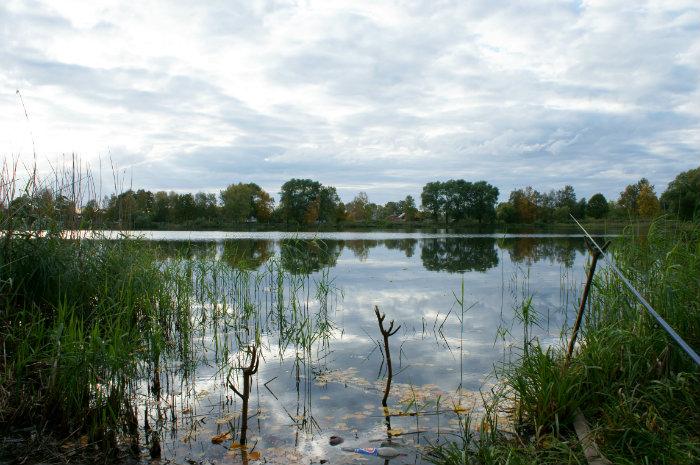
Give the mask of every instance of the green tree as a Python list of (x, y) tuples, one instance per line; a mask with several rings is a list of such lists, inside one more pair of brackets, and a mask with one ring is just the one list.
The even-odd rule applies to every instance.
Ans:
[(437, 181), (428, 183), (424, 186), (421, 195), (421, 203), (422, 209), (430, 215), (434, 221), (438, 220), (440, 216), (444, 211), (445, 203), (445, 193), (443, 187), (443, 183)]
[(102, 212), (99, 206), (99, 204), (96, 199), (91, 199), (85, 204), (81, 210), (81, 214), (82, 222), (89, 228), (90, 226), (99, 225), (101, 222)]
[(415, 201), (411, 195), (407, 195), (406, 198), (398, 203), (398, 209), (400, 213), (405, 215), (405, 219), (408, 221), (413, 221), (416, 217), (418, 211), (416, 207)]
[(680, 219), (689, 220), (697, 219), (700, 215), (700, 167), (680, 173), (669, 185), (665, 192), (661, 195), (660, 202), (663, 209), (668, 212), (677, 215)]
[(174, 206), (174, 210), (175, 222), (182, 223), (194, 220), (196, 216), (196, 206), (194, 196), (190, 193), (183, 194), (176, 194)]
[(484, 221), (493, 221), (496, 217), (496, 212), (495, 207), (499, 194), (499, 189), (485, 181), (479, 181), (472, 184), (471, 189), (470, 204), (468, 208), (468, 215), (472, 218), (476, 219), (480, 224)]
[(367, 194), (364, 192), (360, 192), (354, 199), (345, 206), (348, 219), (354, 221), (370, 221), (372, 212)]
[(588, 216), (599, 219), (607, 215), (609, 210), (609, 205), (607, 200), (602, 193), (597, 193), (592, 196), (588, 202), (587, 207), (587, 212)]
[(223, 204), (222, 213), (227, 220), (240, 223), (252, 218), (262, 222), (268, 222), (272, 215), (273, 205), (273, 200), (270, 195), (261, 188), (256, 183), (239, 183), (229, 185), (226, 189), (220, 192), (220, 198)]
[(153, 217), (153, 221), (164, 223), (172, 221), (172, 212), (173, 208), (171, 202), (171, 196), (167, 192), (163, 191), (159, 191), (154, 194)]
[(320, 182), (307, 179), (291, 179), (283, 184), (280, 194), (280, 208), (283, 220), (288, 223), (305, 224), (312, 224), (316, 222), (334, 222), (338, 220), (340, 201), (336, 189), (330, 186), (323, 186)]
[(518, 215), (516, 210), (514, 206), (511, 202), (502, 202), (497, 206), (496, 211), (496, 216), (497, 220), (506, 223), (518, 223)]
[(194, 197), (195, 205), (197, 213), (196, 212), (196, 217), (208, 220), (214, 220), (218, 215), (218, 211), (216, 195), (212, 193), (197, 192)]
[(381, 208), (380, 215), (380, 219), (386, 219), (392, 216), (397, 216), (401, 214), (401, 209), (399, 205), (399, 202), (389, 201)]

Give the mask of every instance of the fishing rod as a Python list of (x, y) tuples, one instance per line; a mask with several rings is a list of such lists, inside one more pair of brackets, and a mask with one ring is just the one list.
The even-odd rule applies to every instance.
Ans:
[(610, 268), (614, 271), (631, 292), (633, 293), (649, 313), (659, 324), (692, 359), (696, 365), (700, 366), (700, 355), (691, 348), (678, 334), (651, 306), (647, 301), (608, 257), (605, 252), (573, 215), (569, 214), (573, 220), (584, 233), (605, 260)]

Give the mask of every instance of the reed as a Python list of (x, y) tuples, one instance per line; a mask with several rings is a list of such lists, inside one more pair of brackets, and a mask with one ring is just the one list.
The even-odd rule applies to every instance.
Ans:
[[(700, 439), (697, 435), (700, 413), (699, 370), (634, 299), (610, 270), (602, 268), (594, 279), (587, 317), (582, 327), (580, 342), (568, 366), (566, 362), (566, 336), (560, 346), (543, 347), (527, 328), (537, 320), (530, 301), (525, 298), (521, 311), (515, 313), (524, 326), (522, 347), (496, 371), (500, 382), (487, 403), (486, 414), (477, 438), (464, 434), (461, 441), (434, 447), (430, 459), (441, 464), (474, 463), (586, 463), (580, 444), (572, 426), (574, 414), (579, 408), (592, 426), (597, 444), (604, 455), (615, 464), (658, 463), (691, 464), (700, 462)], [(646, 230), (631, 226), (614, 242), (612, 254), (617, 265), (669, 324), (694, 348), (700, 347), (700, 230), (697, 225), (674, 222), (660, 218)], [(499, 427), (499, 419), (506, 414), (514, 423), (516, 431), (508, 432)]]
[[(160, 455), (162, 415), (159, 399), (167, 394), (168, 386), (193, 378), (208, 336), (214, 341), (215, 361), (223, 371), (231, 365), (231, 354), (251, 345), (263, 345), (263, 334), (275, 338), (281, 353), (291, 345), (307, 359), (314, 344), (328, 339), (334, 327), (328, 318), (335, 290), (326, 269), (312, 279), (310, 268), (294, 269), (291, 265), (311, 263), (304, 250), (288, 248), (258, 266), (236, 266), (191, 244), (175, 253), (156, 244), (131, 239), (109, 240), (94, 232), (88, 238), (74, 231), (85, 226), (76, 209), (92, 191), (84, 174), (57, 173), (52, 183), (40, 182), (32, 171), (26, 183), (20, 183), (15, 174), (18, 166), (5, 164), (0, 173), (0, 333), (0, 431), (4, 437), (19, 440), (2, 442), (0, 460), (41, 460), (48, 456), (62, 455), (61, 460), (70, 460), (70, 453), (102, 457), (128, 452), (139, 455), (141, 447), (148, 447), (153, 458)], [(145, 421), (143, 425), (136, 424), (139, 416)]]

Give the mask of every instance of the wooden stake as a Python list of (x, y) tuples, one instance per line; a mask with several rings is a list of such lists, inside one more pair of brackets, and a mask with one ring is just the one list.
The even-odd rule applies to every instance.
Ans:
[[(572, 334), (568, 347), (565, 364), (567, 367), (570, 361), (581, 324), (584, 311), (590, 288), (598, 260), (601, 255), (601, 251), (596, 248), (591, 247), (586, 239), (586, 244), (592, 256), (592, 262), (587, 275), (587, 279), (582, 296), (576, 320), (573, 327)], [(602, 248), (604, 252), (610, 244), (610, 240)]]

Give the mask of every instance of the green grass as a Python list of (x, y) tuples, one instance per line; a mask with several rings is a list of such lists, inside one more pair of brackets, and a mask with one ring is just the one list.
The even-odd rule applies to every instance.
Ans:
[[(615, 464), (700, 464), (700, 396), (698, 368), (645, 311), (611, 271), (604, 267), (598, 271), (579, 345), (569, 366), (565, 365), (565, 340), (560, 347), (544, 348), (525, 331), (524, 343), (515, 359), (497, 369), (500, 382), (487, 409), (485, 432), (475, 439), (464, 436), (459, 443), (438, 445), (431, 453), (431, 460), (440, 464), (476, 463), (494, 464), (499, 463), (586, 463), (572, 425), (574, 411), (581, 409), (595, 433), (596, 442), (603, 454)], [(700, 348), (700, 230), (699, 226), (668, 221), (662, 218), (656, 221), (646, 230), (631, 227), (614, 243), (613, 254), (617, 265), (664, 319), (693, 347)], [(498, 429), (498, 417), (505, 414), (513, 421), (515, 432), (511, 434)]]
[[(78, 217), (54, 208), (57, 198), (70, 205), (65, 194), (76, 191), (71, 183), (46, 188), (30, 183), (17, 195), (18, 186), (7, 170), (0, 172), (0, 204), (10, 206), (0, 209), (0, 333), (0, 460), (102, 460), (129, 451), (137, 455), (163, 432), (164, 425), (137, 425), (136, 409), (146, 409), (145, 396), (160, 396), (160, 379), (167, 380), (169, 366), (175, 366), (178, 378), (192, 376), (201, 355), (197, 350), (209, 333), (213, 336), (219, 370), (229, 369), (230, 353), (246, 346), (263, 344), (262, 334), (276, 335), (280, 352), (292, 345), (299, 354), (310, 354), (312, 345), (329, 337), (333, 327), (327, 316), (335, 291), (324, 264), (335, 257), (319, 243), (312, 255), (291, 245), (284, 247), (279, 257), (269, 258), (263, 250), (259, 262), (241, 263), (234, 250), (219, 259), (194, 246), (165, 251), (163, 245), (128, 239), (119, 240), (70, 238), (70, 231), (82, 226)], [(308, 265), (303, 269), (293, 268), (298, 263)], [(309, 274), (321, 270), (315, 279)]]

